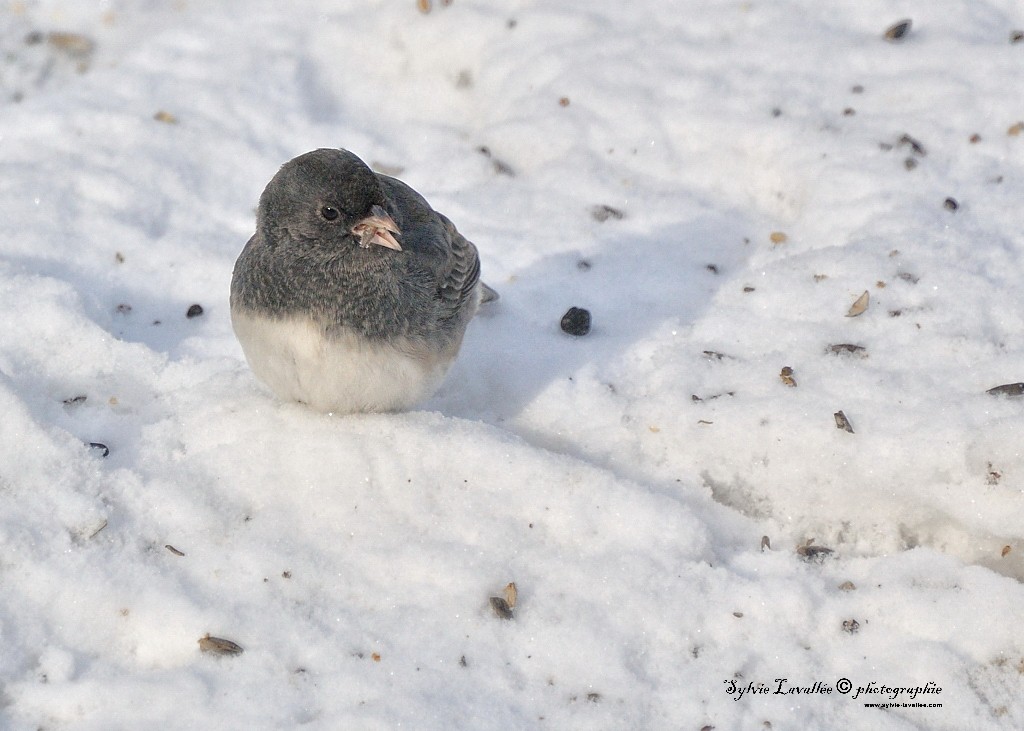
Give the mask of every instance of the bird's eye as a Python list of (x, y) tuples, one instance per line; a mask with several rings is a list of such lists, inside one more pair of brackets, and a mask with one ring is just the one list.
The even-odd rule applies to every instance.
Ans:
[(323, 206), (320, 210), (320, 214), (325, 220), (329, 221), (333, 221), (337, 219), (340, 215), (339, 210), (331, 206)]

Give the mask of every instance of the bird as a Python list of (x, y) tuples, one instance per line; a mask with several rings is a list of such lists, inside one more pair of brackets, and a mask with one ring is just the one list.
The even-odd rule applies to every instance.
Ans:
[(410, 409), (435, 392), (460, 349), (466, 329), (482, 302), (497, 299), (497, 293), (480, 280), (480, 261), (476, 246), (460, 234), (449, 219), (433, 209), (421, 195), (400, 180), (371, 170), (358, 156), (348, 150), (321, 148), (301, 155), (282, 165), (259, 197), (255, 231), (235, 261), (230, 288), (230, 313), (233, 329), (253, 374), (281, 400), (300, 402), (317, 411), (335, 413), (390, 412)]

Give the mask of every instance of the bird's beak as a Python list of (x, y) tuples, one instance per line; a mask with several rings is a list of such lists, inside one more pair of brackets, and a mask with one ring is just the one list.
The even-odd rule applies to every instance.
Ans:
[(351, 231), (359, 240), (359, 245), (363, 248), (368, 248), (374, 244), (398, 251), (402, 251), (402, 247), (393, 235), (400, 234), (400, 230), (394, 221), (380, 205), (373, 205), (371, 209), (371, 214), (354, 225)]

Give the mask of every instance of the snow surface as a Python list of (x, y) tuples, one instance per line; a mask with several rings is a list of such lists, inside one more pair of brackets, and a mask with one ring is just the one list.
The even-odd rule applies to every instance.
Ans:
[[(985, 392), (1024, 379), (1023, 225), (1024, 43), (1010, 42), (1024, 15), (1018, 0), (691, 2), (585, 0), (434, 3), (426, 14), (412, 1), (19, 1), (0, 5), (0, 505), (0, 727), (7, 729), (273, 728), (364, 729), (1012, 729), (1024, 727), (1024, 457), (1020, 442), (1024, 400)], [(471, 325), (461, 356), (436, 397), (411, 414), (330, 417), (276, 401), (252, 378), (230, 329), (227, 301), (231, 265), (251, 232), (257, 196), (282, 162), (317, 146), (343, 146), (414, 186), (481, 248), (484, 277), (503, 297)], [(835, 688), (842, 677), (857, 685), (940, 686), (940, 708), (872, 708)], [(833, 693), (730, 695), (727, 683), (778, 685), (831, 687)], [(594, 330), (580, 339), (559, 332), (558, 319), (573, 304), (592, 310)], [(519, 592), (512, 620), (498, 619), (488, 601), (513, 580)], [(241, 644), (243, 655), (219, 657), (198, 649), (206, 633)], [(914, 26), (901, 43), (882, 40), (886, 27), (907, 16)], [(844, 316), (864, 290), (871, 304), (859, 317)], [(855, 432), (835, 428), (841, 409)], [(865, 351), (828, 353), (845, 342)]]

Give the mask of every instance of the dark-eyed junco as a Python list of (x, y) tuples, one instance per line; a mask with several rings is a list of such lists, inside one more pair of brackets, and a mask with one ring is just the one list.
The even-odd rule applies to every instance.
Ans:
[(433, 210), (423, 197), (399, 180), (375, 173), (350, 151), (320, 148), (289, 161), (274, 176), (259, 199), (256, 231), (242, 251), (234, 267), (230, 301), (233, 326), (252, 371), (282, 399), (302, 402), (316, 409), (331, 412), (389, 411), (407, 408), (433, 393), (459, 350), (467, 326), (481, 302), (497, 297), (480, 279), (478, 251), (447, 218)]

